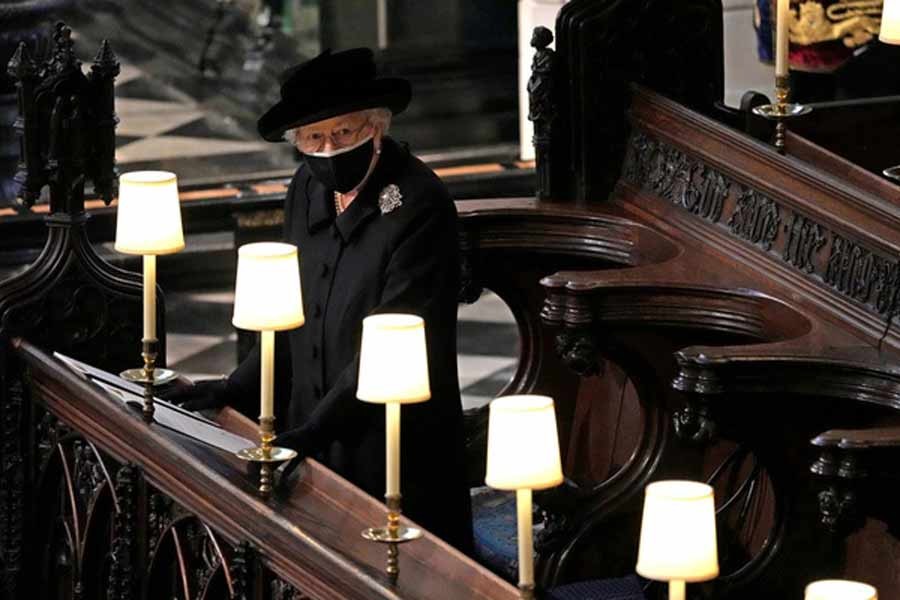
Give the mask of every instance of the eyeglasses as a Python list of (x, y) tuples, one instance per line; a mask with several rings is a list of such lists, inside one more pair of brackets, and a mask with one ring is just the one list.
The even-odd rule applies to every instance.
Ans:
[(351, 124), (340, 125), (334, 129), (329, 133), (322, 131), (304, 131), (303, 127), (298, 133), (296, 140), (296, 145), (301, 152), (306, 153), (313, 153), (322, 151), (326, 144), (326, 140), (330, 139), (333, 148), (338, 149), (350, 146), (358, 141), (364, 128), (370, 124), (369, 120), (364, 120), (359, 126), (354, 128)]

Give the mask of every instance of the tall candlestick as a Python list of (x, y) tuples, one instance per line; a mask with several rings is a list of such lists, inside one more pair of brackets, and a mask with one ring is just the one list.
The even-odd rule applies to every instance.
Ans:
[(776, 76), (782, 77), (788, 75), (789, 67), (789, 40), (790, 18), (790, 0), (778, 0), (777, 4), (776, 25)]
[(143, 337), (147, 340), (156, 339), (156, 255), (143, 255)]
[(686, 592), (686, 585), (685, 581), (677, 580), (671, 580), (669, 583), (669, 600), (685, 600)]
[(400, 404), (390, 402), (386, 404), (386, 496), (395, 496), (400, 494)]
[(516, 489), (518, 517), (518, 550), (519, 572), (519, 586), (530, 588), (534, 583), (533, 560), (533, 552), (532, 489)]
[(261, 375), (260, 379), (261, 385), (260, 391), (261, 407), (260, 418), (269, 418), (273, 417), (274, 375), (274, 331), (270, 330), (263, 330), (261, 333)]

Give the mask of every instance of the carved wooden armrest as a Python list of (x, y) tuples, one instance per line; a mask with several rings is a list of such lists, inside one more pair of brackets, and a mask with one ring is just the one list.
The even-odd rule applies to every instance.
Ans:
[(893, 489), (889, 481), (900, 479), (900, 470), (897, 466), (897, 458), (900, 454), (900, 425), (861, 429), (837, 429), (825, 431), (811, 440), (811, 444), (820, 450), (818, 457), (810, 468), (820, 484), (817, 496), (819, 508), (820, 522), (833, 533), (848, 535), (862, 526), (867, 515), (877, 515), (887, 510), (891, 515), (896, 498), (882, 492), (870, 493), (876, 488), (887, 490)]
[(885, 427), (862, 429), (836, 429), (827, 431), (815, 437), (811, 443), (815, 446), (823, 448), (858, 449), (862, 450), (882, 448), (900, 448), (900, 425), (891, 427)]

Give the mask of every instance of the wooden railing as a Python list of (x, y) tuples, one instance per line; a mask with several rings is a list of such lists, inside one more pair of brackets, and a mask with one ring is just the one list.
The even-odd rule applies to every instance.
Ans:
[[(22, 507), (24, 513), (18, 594), (41, 598), (245, 598), (249, 599), (516, 598), (514, 588), (427, 532), (422, 540), (402, 546), (399, 583), (392, 585), (384, 573), (385, 547), (362, 540), (360, 531), (385, 519), (385, 507), (314, 460), (305, 461), (267, 502), (257, 496), (255, 482), (239, 459), (155, 424), (149, 425), (119, 400), (27, 342), (14, 339), (12, 357), (21, 364), (22, 387), (18, 408), (35, 426), (23, 457), (25, 479), (34, 485), (24, 488)], [(254, 425), (231, 413), (221, 417), (230, 429), (253, 433)]]

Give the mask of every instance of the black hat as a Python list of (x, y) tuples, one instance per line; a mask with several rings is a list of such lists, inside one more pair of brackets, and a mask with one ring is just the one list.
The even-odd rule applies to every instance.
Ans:
[(408, 81), (395, 78), (377, 78), (373, 52), (367, 48), (357, 48), (334, 53), (328, 50), (308, 61), (287, 69), (280, 77), (281, 89), (281, 99), (258, 120), (258, 131), (265, 140), (272, 142), (281, 141), (285, 130), (340, 115), (369, 108), (386, 107), (396, 114), (403, 111), (411, 99), (411, 88)]

